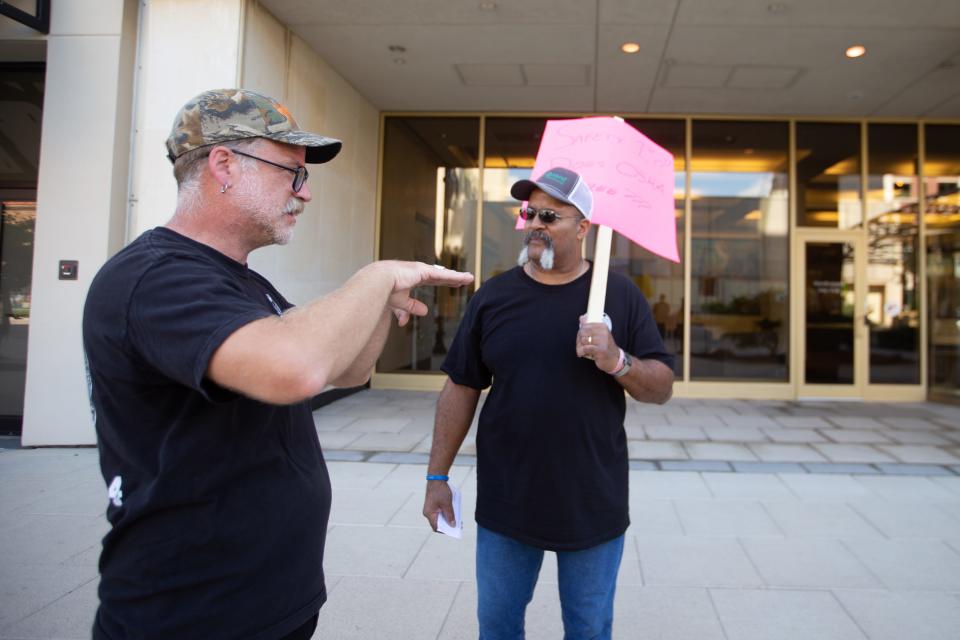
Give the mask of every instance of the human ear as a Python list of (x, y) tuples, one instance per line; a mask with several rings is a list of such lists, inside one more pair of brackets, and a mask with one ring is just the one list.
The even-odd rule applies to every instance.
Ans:
[(236, 169), (236, 160), (230, 150), (223, 146), (215, 146), (209, 154), (207, 160), (208, 168), (215, 182), (223, 187), (227, 188), (237, 180)]
[(586, 236), (588, 232), (591, 225), (590, 221), (585, 218), (581, 218), (578, 224), (578, 231), (577, 236), (579, 240), (583, 240)]

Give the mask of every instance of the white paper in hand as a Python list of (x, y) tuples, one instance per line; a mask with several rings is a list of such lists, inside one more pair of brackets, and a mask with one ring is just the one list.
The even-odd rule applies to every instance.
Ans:
[(446, 520), (442, 512), (438, 512), (437, 525), (438, 532), (458, 539), (462, 539), (462, 531), (463, 523), (461, 515), (461, 495), (458, 489), (450, 486), (452, 494), (452, 502), (455, 521), (455, 525), (450, 525)]

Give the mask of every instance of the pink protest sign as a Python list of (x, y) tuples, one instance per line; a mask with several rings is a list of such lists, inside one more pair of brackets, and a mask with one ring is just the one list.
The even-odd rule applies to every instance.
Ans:
[[(609, 116), (564, 120), (551, 120), (547, 122), (531, 178), (536, 179), (552, 167), (565, 167), (579, 173), (589, 183), (594, 199), (592, 223), (608, 226), (650, 251), (675, 262), (679, 262), (674, 211), (674, 187), (673, 156), (621, 119)], [(519, 218), (517, 228), (522, 228), (523, 220)]]

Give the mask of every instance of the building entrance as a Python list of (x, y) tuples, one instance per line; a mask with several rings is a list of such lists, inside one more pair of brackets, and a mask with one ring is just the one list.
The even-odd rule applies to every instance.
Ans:
[[(801, 325), (798, 331), (797, 396), (801, 398), (835, 398), (901, 400), (923, 400), (924, 394), (919, 382), (911, 384), (911, 372), (919, 367), (916, 350), (912, 348), (913, 334), (912, 320), (901, 301), (902, 278), (889, 276), (898, 271), (895, 265), (878, 265), (876, 247), (870, 246), (862, 231), (799, 232), (796, 244), (799, 265), (798, 302)], [(891, 382), (903, 378), (903, 383)]]

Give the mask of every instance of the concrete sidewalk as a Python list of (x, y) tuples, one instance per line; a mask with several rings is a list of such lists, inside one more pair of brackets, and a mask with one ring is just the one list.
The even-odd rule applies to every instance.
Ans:
[[(956, 408), (936, 405), (888, 406), (873, 416), (861, 414), (878, 406), (849, 403), (830, 405), (681, 401), (662, 407), (631, 407), (632, 443), (673, 443), (686, 455), (672, 462), (724, 462), (727, 471), (660, 470), (670, 459), (650, 457), (635, 460), (657, 469), (630, 471), (631, 517), (617, 595), (615, 638), (725, 640), (861, 639), (956, 640), (960, 629), (960, 482), (952, 460), (907, 462), (900, 447), (918, 447), (956, 457)], [(473, 551), (475, 524), (467, 517), (464, 541), (432, 534), (421, 515), (424, 463), (387, 461), (391, 455), (413, 455), (429, 433), (434, 394), (363, 392), (316, 412), (321, 438), (344, 432), (355, 438), (340, 449), (328, 448), (334, 496), (326, 558), (330, 599), (321, 612), (317, 639), (476, 639)], [(0, 638), (88, 638), (96, 600), (98, 543), (105, 531), (106, 494), (94, 449), (0, 450), (0, 533), (6, 545), (0, 561)], [(824, 456), (827, 474), (805, 463), (777, 474), (735, 465), (736, 460), (694, 458), (687, 443), (732, 444), (764, 463), (757, 441), (726, 442), (710, 439), (718, 430), (752, 428), (774, 446), (791, 431), (824, 441), (802, 442)], [(555, 565), (549, 553), (527, 619), (528, 639), (562, 638)], [(887, 438), (884, 442), (856, 443), (866, 451), (887, 453), (892, 461), (857, 462), (870, 472), (845, 474), (822, 446), (841, 443), (830, 432), (847, 430)], [(468, 454), (451, 471), (451, 481), (463, 489), (465, 513), (472, 513), (476, 495), (475, 470)], [(405, 433), (425, 429), (410, 451), (390, 452), (369, 445), (374, 436)], [(697, 440), (661, 440), (656, 426), (693, 429)], [(943, 442), (907, 445), (905, 436), (942, 438)], [(332, 460), (339, 456), (359, 456), (365, 461)], [(369, 435), (361, 448), (345, 448)]]
[[(809, 402), (675, 399), (662, 406), (629, 402), (625, 425), (634, 470), (743, 471), (934, 475), (960, 475), (960, 407), (934, 403), (899, 404), (854, 402)], [(321, 409), (315, 413), (320, 440), (329, 459), (357, 461), (372, 460), (426, 464), (430, 447), (437, 393), (376, 390), (360, 392)], [(476, 418), (460, 453), (467, 457), (475, 453)]]

